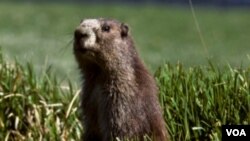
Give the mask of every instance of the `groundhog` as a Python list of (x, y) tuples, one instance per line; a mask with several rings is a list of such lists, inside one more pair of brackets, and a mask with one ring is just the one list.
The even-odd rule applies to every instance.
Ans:
[(79, 26), (75, 29), (74, 36), (74, 54), (82, 75), (84, 83), (82, 88), (81, 99), (82, 120), (84, 129), (82, 137), (82, 141), (95, 141), (128, 140), (134, 140), (143, 141), (146, 135), (154, 141), (165, 141), (169, 140), (167, 131), (166, 130), (161, 108), (158, 99), (158, 90), (154, 79), (147, 70), (142, 62), (134, 45), (133, 40), (129, 32), (129, 27), (125, 24), (113, 19), (107, 19), (99, 18), (97, 19), (88, 19), (82, 20)]

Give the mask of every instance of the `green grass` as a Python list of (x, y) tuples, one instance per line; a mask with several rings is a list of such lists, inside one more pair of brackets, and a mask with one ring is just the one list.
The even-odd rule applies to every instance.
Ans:
[[(221, 133), (220, 129), (222, 124), (250, 124), (250, 68), (244, 69), (236, 69), (229, 67), (222, 69), (211, 64), (206, 66), (184, 68), (179, 64), (175, 65), (165, 64), (157, 70), (155, 76), (160, 89), (160, 93), (159, 98), (164, 112), (164, 116), (169, 133), (173, 141), (206, 140), (221, 140)], [(31, 64), (21, 65), (16, 62), (11, 64), (5, 61), (0, 54), (0, 140), (27, 140), (31, 141), (42, 140), (80, 140), (80, 134), (83, 131), (79, 120), (79, 93), (69, 80), (68, 83), (58, 81), (55, 75), (51, 72), (51, 68), (44, 69), (42, 74), (37, 76)]]
[(142, 57), (152, 72), (165, 61), (175, 64), (180, 61), (186, 66), (193, 66), (201, 64), (206, 64), (208, 58), (220, 65), (229, 64), (232, 66), (248, 66), (250, 62), (247, 56), (250, 52), (249, 44), (250, 22), (249, 9), (229, 9), (201, 8), (195, 7), (198, 22), (199, 22), (205, 42), (207, 46), (208, 54), (206, 52), (201, 42), (191, 11), (189, 7), (182, 7), (144, 6), (94, 5), (81, 4), (77, 5), (71, 4), (48, 4), (44, 3), (40, 4), (6, 3), (0, 3), (0, 20), (0, 37), (0, 45), (3, 49), (8, 60), (12, 60), (16, 59), (23, 63), (31, 60), (36, 70), (40, 70), (45, 64), (54, 66), (55, 70), (60, 76), (73, 78), (77, 80), (76, 66), (72, 52), (72, 34), (74, 29), (79, 23), (81, 18), (98, 17), (108, 17), (118, 19), (129, 24), (138, 49)]
[(81, 131), (81, 126), (77, 118), (78, 98), (75, 102), (73, 96), (78, 93), (73, 87), (70, 82), (66, 84), (58, 81), (58, 79), (51, 73), (50, 68), (46, 68), (41, 75), (37, 76), (31, 63), (23, 66), (16, 62), (12, 64), (4, 61), (0, 53), (0, 128), (0, 140), (36, 141), (40, 139), (49, 141), (52, 140), (68, 140), (71, 138), (75, 140), (79, 140)]
[(164, 115), (171, 135), (174, 140), (221, 140), (221, 125), (230, 124), (236, 125), (241, 124), (250, 124), (250, 68), (246, 69), (236, 69), (229, 66), (224, 68), (223, 70), (218, 67), (211, 64), (209, 66), (199, 67), (194, 67), (186, 69), (180, 64), (173, 66), (169, 64), (164, 64), (156, 73), (156, 78), (160, 87), (160, 99), (161, 103), (164, 108)]

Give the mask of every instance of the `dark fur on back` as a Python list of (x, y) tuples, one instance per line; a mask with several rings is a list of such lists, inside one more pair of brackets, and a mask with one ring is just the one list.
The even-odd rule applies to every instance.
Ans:
[[(101, 48), (93, 53), (91, 57), (83, 57), (79, 51), (75, 50), (75, 55), (81, 71), (83, 75), (84, 82), (82, 90), (81, 101), (81, 107), (84, 118), (83, 116), (84, 133), (82, 137), (83, 141), (110, 141), (118, 138), (122, 140), (127, 139), (136, 139), (143, 141), (143, 137), (146, 135), (150, 136), (155, 141), (167, 141), (168, 136), (162, 114), (161, 108), (158, 101), (158, 90), (154, 79), (146, 69), (138, 55), (131, 37), (127, 32), (121, 33), (128, 28), (122, 26), (124, 25), (117, 21), (100, 19), (99, 20), (101, 24), (110, 23), (112, 30), (120, 30), (118, 31), (110, 31), (110, 35), (97, 31), (96, 34), (98, 38), (96, 48), (101, 47)], [(79, 44), (75, 41), (74, 49)]]

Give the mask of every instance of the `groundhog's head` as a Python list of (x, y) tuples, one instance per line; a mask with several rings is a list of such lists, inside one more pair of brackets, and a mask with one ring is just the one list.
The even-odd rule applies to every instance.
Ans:
[(120, 64), (119, 65), (128, 63), (128, 61), (131, 61), (132, 56), (136, 54), (136, 50), (134, 49), (133, 42), (128, 32), (129, 30), (128, 26), (125, 24), (115, 20), (103, 19), (86, 19), (81, 21), (80, 25), (76, 29), (74, 35), (74, 52), (78, 63), (94, 63), (100, 66), (100, 67), (110, 65), (115, 67), (116, 64)]

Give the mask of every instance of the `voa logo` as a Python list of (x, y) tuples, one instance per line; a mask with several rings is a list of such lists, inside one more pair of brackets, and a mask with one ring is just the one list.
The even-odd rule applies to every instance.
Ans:
[(228, 136), (232, 136), (230, 135), (237, 136), (246, 136), (246, 133), (244, 129), (226, 129), (226, 132)]

